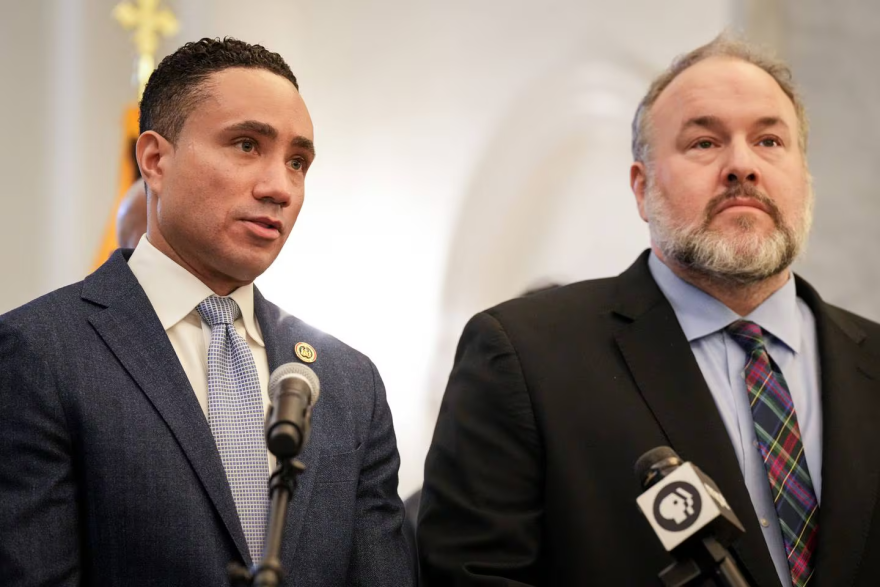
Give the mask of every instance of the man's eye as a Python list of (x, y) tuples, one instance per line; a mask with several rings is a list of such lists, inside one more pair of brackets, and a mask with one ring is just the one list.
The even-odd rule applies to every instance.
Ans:
[(297, 170), (297, 171), (302, 169), (303, 167), (303, 161), (299, 159), (294, 159), (290, 161), (290, 165), (292, 169)]
[(248, 140), (243, 140), (239, 142), (240, 149), (247, 153), (251, 152), (255, 149), (256, 145), (254, 141)]
[(694, 146), (695, 148), (704, 150), (712, 148), (713, 144), (712, 141), (706, 140), (702, 140), (697, 142)]
[(774, 138), (765, 138), (758, 142), (762, 146), (769, 147), (773, 147), (780, 146), (780, 142)]

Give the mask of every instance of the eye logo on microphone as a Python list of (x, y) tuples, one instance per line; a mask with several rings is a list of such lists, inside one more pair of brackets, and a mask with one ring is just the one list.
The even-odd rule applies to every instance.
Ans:
[(671, 483), (662, 489), (655, 497), (653, 508), (654, 518), (663, 529), (673, 532), (682, 531), (692, 526), (699, 516), (702, 509), (702, 501), (699, 490), (689, 483), (680, 481)]

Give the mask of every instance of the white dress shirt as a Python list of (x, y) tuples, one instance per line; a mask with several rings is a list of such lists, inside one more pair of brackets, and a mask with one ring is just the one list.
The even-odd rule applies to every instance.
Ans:
[[(208, 411), (207, 352), (210, 341), (211, 327), (201, 319), (196, 306), (215, 293), (195, 276), (153, 246), (144, 234), (128, 262), (129, 267), (145, 292), (159, 319), (185, 372), (198, 401), (207, 418)], [(241, 317), (234, 322), (235, 329), (246, 341), (253, 355), (258, 373), (262, 395), (264, 414), (269, 405), (268, 389), (269, 367), (265, 345), (254, 311), (253, 283), (237, 289), (227, 296), (235, 300), (241, 310)]]

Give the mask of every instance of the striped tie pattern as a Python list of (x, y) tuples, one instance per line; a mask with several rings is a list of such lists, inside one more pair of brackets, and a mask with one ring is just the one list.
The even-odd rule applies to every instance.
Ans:
[(268, 484), (269, 470), (263, 428), (264, 417), (261, 388), (255, 361), (246, 341), (235, 330), (233, 323), (241, 314), (240, 308), (232, 298), (210, 296), (198, 305), (197, 310), (203, 319), (211, 328), (211, 337), (208, 352), (208, 420), (221, 458), (252, 559), (256, 562), (262, 555), (265, 529), (268, 513)]
[(762, 330), (756, 323), (740, 320), (730, 325), (726, 331), (746, 351), (747, 359), (743, 374), (748, 392), (759, 447), (767, 472), (772, 495), (779, 520), (794, 587), (806, 586), (813, 574), (818, 532), (818, 506), (805, 456), (794, 404), (782, 373), (767, 351)]

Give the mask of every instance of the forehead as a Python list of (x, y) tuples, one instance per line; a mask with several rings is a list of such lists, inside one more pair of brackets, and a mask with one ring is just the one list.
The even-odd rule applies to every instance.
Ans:
[(793, 129), (797, 129), (797, 116), (792, 102), (772, 76), (757, 66), (735, 58), (723, 57), (712, 57), (699, 62), (680, 73), (662, 92), (651, 108), (652, 122), (658, 135), (668, 132), (677, 133), (685, 121), (704, 116), (714, 116), (731, 126), (751, 124), (762, 118), (775, 117), (783, 120)]
[(247, 120), (262, 122), (273, 126), (282, 135), (288, 134), (313, 139), (313, 131), (311, 119), (305, 104), (295, 86), (287, 79), (264, 69), (235, 67), (212, 73), (204, 83), (205, 97), (194, 109), (184, 125), (184, 131), (214, 130)]

